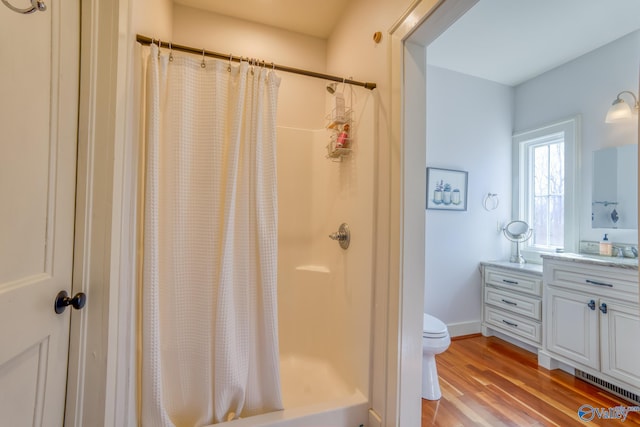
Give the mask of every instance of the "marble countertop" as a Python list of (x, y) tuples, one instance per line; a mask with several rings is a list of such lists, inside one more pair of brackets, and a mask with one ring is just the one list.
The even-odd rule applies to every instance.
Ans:
[(559, 253), (557, 254), (545, 254), (541, 255), (543, 259), (560, 260), (581, 263), (603, 266), (607, 266), (620, 268), (638, 270), (638, 258), (631, 258), (611, 257), (588, 254), (564, 253)]
[(526, 263), (522, 264), (514, 263), (507, 261), (482, 261), (481, 265), (491, 266), (510, 269), (517, 271), (526, 272), (535, 274), (542, 275), (542, 264), (536, 264)]

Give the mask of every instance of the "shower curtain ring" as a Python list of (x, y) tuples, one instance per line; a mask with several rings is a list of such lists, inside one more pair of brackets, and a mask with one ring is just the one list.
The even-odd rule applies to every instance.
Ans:
[(173, 59), (172, 48), (172, 44), (173, 43), (169, 42), (169, 51), (170, 49), (169, 56), (169, 62), (173, 62), (174, 58)]
[(231, 53), (229, 56), (229, 61), (227, 71), (230, 72), (231, 72), (232, 67), (231, 66), (233, 56)]
[(203, 49), (202, 52), (202, 57), (201, 68), (206, 68), (205, 59), (205, 49)]
[(161, 41), (162, 40), (158, 39), (158, 54), (157, 52), (158, 59), (160, 58), (161, 54), (161, 50), (160, 50), (162, 46)]

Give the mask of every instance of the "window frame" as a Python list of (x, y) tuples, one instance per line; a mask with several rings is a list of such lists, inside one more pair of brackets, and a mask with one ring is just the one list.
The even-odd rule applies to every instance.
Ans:
[[(580, 168), (580, 141), (581, 117), (578, 115), (573, 117), (555, 122), (530, 130), (514, 133), (512, 138), (513, 144), (512, 178), (513, 198), (512, 215), (514, 219), (521, 219), (529, 222), (528, 212), (532, 199), (530, 195), (533, 191), (528, 179), (524, 179), (529, 175), (530, 166), (529, 155), (530, 147), (558, 139), (558, 134), (564, 135), (564, 245), (562, 249), (566, 252), (576, 252), (579, 245), (579, 220), (578, 213), (580, 191), (578, 175)], [(522, 244), (521, 251), (526, 261), (536, 263), (542, 263), (540, 256), (545, 253), (555, 253), (555, 248), (533, 246), (530, 240)]]

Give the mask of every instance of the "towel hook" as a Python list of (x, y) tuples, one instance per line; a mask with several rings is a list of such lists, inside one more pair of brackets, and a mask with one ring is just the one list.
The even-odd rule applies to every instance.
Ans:
[(36, 11), (45, 11), (47, 8), (45, 3), (41, 0), (31, 0), (31, 7), (21, 9), (14, 6), (7, 1), (9, 0), (1, 0), (8, 8), (15, 12), (23, 14), (30, 14)]

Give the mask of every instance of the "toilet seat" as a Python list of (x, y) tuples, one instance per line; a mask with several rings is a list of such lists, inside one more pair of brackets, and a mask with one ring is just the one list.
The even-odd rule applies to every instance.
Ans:
[(436, 334), (425, 332), (423, 330), (423, 338), (432, 339), (444, 338), (448, 336), (447, 332)]
[(448, 331), (446, 325), (440, 320), (430, 315), (425, 313), (423, 316), (423, 338), (443, 338), (448, 336)]

